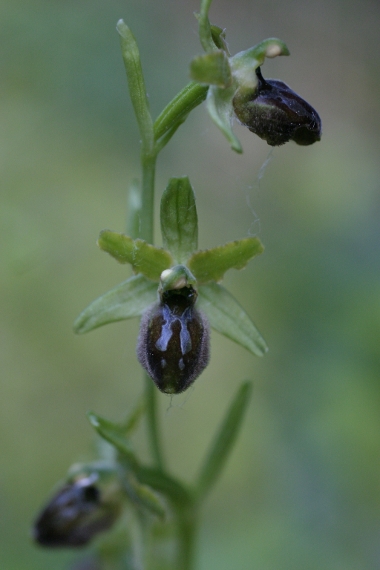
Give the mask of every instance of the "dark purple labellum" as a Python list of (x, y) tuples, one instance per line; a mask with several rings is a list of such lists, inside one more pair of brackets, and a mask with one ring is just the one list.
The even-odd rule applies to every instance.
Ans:
[(113, 525), (120, 512), (118, 505), (103, 503), (100, 491), (91, 478), (85, 478), (65, 485), (60, 489), (38, 516), (33, 528), (33, 537), (39, 544), (49, 547), (79, 547), (88, 543), (97, 533), (108, 529)]
[(291, 140), (300, 145), (309, 145), (321, 139), (321, 120), (317, 112), (308, 103), (281, 81), (275, 80), (266, 80), (262, 77), (260, 68), (256, 68), (256, 73), (258, 80), (258, 84), (254, 92), (248, 95), (239, 91), (235, 95), (233, 102), (234, 110), (237, 117), (252, 132), (256, 134), (270, 145), (275, 146), (281, 145)]
[(170, 394), (176, 394), (185, 391), (207, 366), (209, 357), (209, 328), (207, 318), (193, 306), (197, 295), (192, 286), (162, 292), (161, 301), (149, 309), (142, 317), (137, 347), (137, 354), (139, 361), (146, 370), (161, 391)]

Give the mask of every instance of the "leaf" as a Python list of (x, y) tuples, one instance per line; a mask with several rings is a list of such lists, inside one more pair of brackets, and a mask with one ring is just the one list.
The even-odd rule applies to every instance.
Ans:
[(233, 150), (239, 153), (242, 153), (242, 148), (239, 141), (232, 131), (231, 124), (233, 113), (232, 99), (235, 91), (234, 87), (223, 89), (210, 85), (207, 97), (207, 109), (212, 119), (228, 140)]
[(148, 306), (154, 302), (157, 298), (157, 284), (149, 281), (144, 277), (140, 275), (130, 278), (104, 294), (95, 300), (86, 308), (82, 312), (77, 318), (74, 324), (74, 331), (79, 334), (83, 334), (103, 325), (114, 322), (134, 317), (141, 316)]
[(164, 246), (167, 249), (172, 253), (176, 263), (185, 263), (191, 253), (197, 249), (198, 239), (198, 222), (194, 191), (187, 176), (180, 178), (171, 178), (162, 196), (160, 213), (161, 219), (161, 228)]
[(212, 487), (220, 475), (235, 442), (241, 426), (243, 418), (249, 402), (252, 390), (252, 382), (244, 382), (240, 387), (226, 414), (225, 418), (221, 424), (207, 455), (200, 473), (196, 487), (198, 499), (203, 498)]
[(211, 326), (220, 333), (247, 349), (253, 354), (257, 356), (262, 356), (267, 352), (268, 348), (264, 340), (249, 317), (232, 295), (227, 290), (217, 283), (209, 283), (200, 287), (198, 293), (198, 307), (204, 311), (208, 318)]
[(121, 263), (130, 263), (134, 271), (142, 274), (148, 279), (155, 281), (159, 281), (161, 273), (172, 265), (173, 261), (169, 252), (161, 248), (157, 248), (141, 239), (134, 240), (130, 237), (110, 230), (103, 230), (100, 234), (97, 244), (102, 250), (107, 252)]
[(192, 78), (200, 83), (214, 85), (222, 88), (226, 88), (230, 86), (232, 81), (231, 69), (230, 68), (228, 58), (223, 50), (219, 50), (214, 52), (195, 57), (190, 64), (190, 74)]
[(131, 99), (141, 135), (143, 149), (150, 150), (153, 148), (154, 135), (152, 118), (149, 110), (149, 104), (141, 65), (140, 56), (137, 43), (129, 27), (125, 24), (123, 20), (119, 20), (116, 27), (121, 39), (122, 54), (127, 76), (129, 91)]
[(257, 255), (262, 253), (264, 249), (259, 239), (252, 237), (234, 241), (218, 247), (203, 251), (199, 251), (193, 254), (188, 263), (189, 268), (200, 284), (212, 281), (220, 281), (223, 277), (225, 272), (231, 268), (242, 269), (247, 265), (248, 261)]
[(129, 442), (118, 425), (111, 422), (92, 412), (88, 412), (87, 416), (91, 424), (100, 436), (113, 446), (123, 458), (127, 461), (129, 465), (137, 466), (137, 460), (130, 446)]

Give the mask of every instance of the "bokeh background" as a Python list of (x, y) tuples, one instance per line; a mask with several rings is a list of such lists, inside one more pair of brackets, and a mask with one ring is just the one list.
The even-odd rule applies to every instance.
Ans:
[[(202, 249), (249, 235), (259, 235), (267, 250), (242, 273), (231, 271), (224, 282), (252, 316), (271, 348), (260, 360), (215, 333), (212, 337), (212, 360), (207, 370), (187, 393), (174, 399), (159, 395), (168, 460), (174, 473), (188, 481), (194, 477), (216, 427), (241, 380), (254, 380), (254, 396), (239, 440), (226, 469), (205, 508), (198, 555), (198, 570), (305, 570), (372, 570), (380, 567), (380, 273), (379, 269), (380, 199), (379, 189), (380, 7), (376, 0), (215, 0), (209, 15), (214, 23), (226, 28), (232, 54), (271, 36), (286, 40), (292, 57), (267, 60), (262, 74), (283, 80), (318, 109), (323, 121), (323, 141), (305, 149), (290, 143), (274, 150), (237, 124), (235, 129), (246, 151), (240, 156), (233, 153), (202, 107), (194, 112), (159, 158), (157, 178), (157, 203), (169, 176), (189, 175), (197, 195)], [(135, 357), (136, 320), (110, 325), (79, 338), (72, 333), (72, 321), (90, 301), (130, 275), (127, 269), (96, 249), (95, 239), (102, 228), (124, 231), (127, 186), (138, 173), (139, 142), (114, 24), (121, 16), (131, 27), (139, 43), (152, 110), (154, 117), (188, 80), (188, 63), (200, 50), (194, 13), (199, 7), (196, 0), (92, 0), (0, 0), (0, 136), (1, 206), (0, 333), (1, 337), (0, 456), (0, 568), (6, 570), (64, 570), (78, 554), (35, 548), (29, 537), (30, 524), (41, 505), (72, 463), (94, 458), (94, 436), (84, 414), (90, 409), (118, 421), (142, 391), (141, 373)], [(147, 454), (143, 428), (136, 436), (136, 447)]]

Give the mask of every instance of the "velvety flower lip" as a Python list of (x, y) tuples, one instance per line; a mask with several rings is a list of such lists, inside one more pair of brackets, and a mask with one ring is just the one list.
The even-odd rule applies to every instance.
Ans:
[[(144, 367), (159, 389), (163, 392), (169, 394), (177, 394), (186, 390), (201, 373), (208, 364), (209, 356), (209, 324), (205, 315), (196, 309), (195, 305), (198, 294), (192, 285), (188, 283), (187, 276), (190, 272), (184, 266), (177, 266), (172, 269), (163, 271), (159, 292), (160, 300), (145, 312), (141, 320), (140, 331), (137, 346), (137, 354), (140, 364)], [(171, 282), (167, 289), (165, 280)], [(176, 279), (171, 281), (172, 273)]]
[(235, 114), (242, 124), (272, 146), (279, 146), (291, 140), (302, 146), (313, 144), (321, 139), (321, 120), (314, 108), (284, 83), (278, 80), (267, 80), (262, 77), (260, 66), (255, 70), (258, 81), (257, 86), (253, 92), (248, 93), (244, 90), (238, 90), (234, 96), (233, 103)]

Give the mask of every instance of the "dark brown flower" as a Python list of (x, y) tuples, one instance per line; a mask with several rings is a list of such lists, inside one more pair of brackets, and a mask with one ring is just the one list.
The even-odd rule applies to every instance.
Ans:
[(197, 296), (195, 289), (190, 285), (161, 292), (161, 300), (152, 306), (142, 317), (137, 347), (137, 354), (139, 361), (154, 381), (158, 388), (163, 392), (171, 394), (177, 394), (187, 389), (208, 364), (209, 356), (209, 328), (207, 318), (194, 307)]
[(96, 477), (88, 476), (65, 484), (53, 497), (39, 515), (33, 527), (33, 537), (39, 544), (49, 547), (79, 547), (88, 543), (97, 533), (109, 529), (118, 517), (120, 513), (119, 503), (112, 500), (104, 500), (102, 493), (96, 483)]
[(275, 146), (281, 145), (291, 140), (300, 145), (309, 145), (321, 139), (321, 120), (317, 112), (308, 103), (281, 81), (275, 80), (264, 80), (259, 66), (256, 70), (258, 85), (252, 93), (247, 93), (243, 90), (238, 90), (233, 99), (234, 110), (237, 117), (252, 132), (256, 134), (270, 145)]

